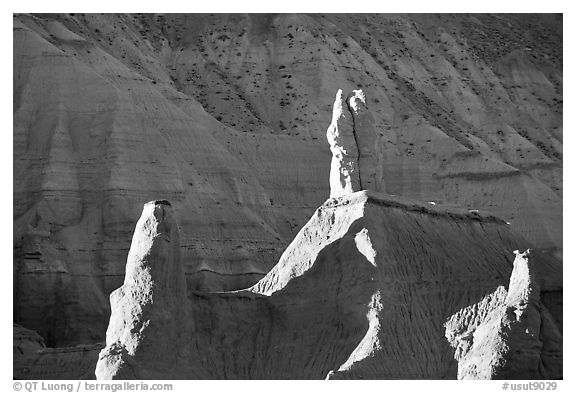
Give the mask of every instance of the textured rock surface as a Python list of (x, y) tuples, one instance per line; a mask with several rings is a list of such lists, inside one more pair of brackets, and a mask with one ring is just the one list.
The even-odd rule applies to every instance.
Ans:
[(65, 379), (95, 379), (94, 371), (99, 352), (103, 345), (79, 345), (75, 347), (59, 348), (47, 348), (44, 344), (44, 340), (35, 332), (14, 324), (13, 335), (14, 348), (13, 355), (13, 379), (40, 380)]
[(360, 175), (360, 189), (384, 192), (383, 175), (384, 152), (383, 139), (384, 133), (377, 130), (375, 126), (375, 120), (373, 114), (368, 109), (366, 96), (362, 90), (355, 90), (348, 95), (347, 103), (353, 119), (353, 125), (355, 138), (358, 154), (358, 164)]
[(13, 328), (13, 357), (29, 353), (33, 353), (46, 347), (43, 338), (35, 332), (24, 328), (14, 323)]
[(334, 103), (332, 121), (328, 129), (326, 134), (332, 155), (330, 171), (330, 197), (338, 197), (356, 192), (361, 190), (358, 161), (359, 154), (354, 131), (352, 116), (347, 107), (344, 99), (342, 96), (342, 90), (338, 90)]
[[(446, 325), (446, 336), (456, 349), (455, 357), (458, 362), (458, 379), (501, 379), (562, 378), (562, 337), (557, 325), (548, 323), (545, 319), (549, 311), (540, 303), (540, 289), (536, 277), (535, 263), (528, 250), (523, 253), (515, 252), (516, 256), (514, 267), (507, 290), (500, 286), (494, 293), (490, 294), (479, 302), (460, 311), (452, 317)], [(551, 354), (544, 345), (555, 348)]]
[(121, 285), (134, 224), (144, 202), (155, 199), (169, 198), (182, 227), (180, 245), (187, 286), (192, 290), (235, 290), (249, 287), (266, 275), (302, 226), (329, 193), (330, 152), (324, 138), (331, 119), (335, 92), (363, 89), (380, 149), (372, 160), (383, 160), (382, 175), (386, 193), (486, 210), (504, 218), (536, 248), (561, 256), (562, 224), (562, 18), (554, 15), (282, 15), (16, 14), (13, 21), (14, 299), (14, 321), (41, 334), (49, 347), (102, 341), (109, 315), (109, 294)]
[(123, 286), (112, 293), (110, 297), (112, 312), (106, 336), (107, 347), (101, 351), (95, 375), (100, 379), (159, 379), (174, 366), (172, 362), (182, 344), (179, 339), (181, 328), (186, 317), (186, 285), (180, 258), (179, 229), (173, 217), (170, 203), (166, 201), (152, 201), (145, 205), (141, 216), (136, 226), (126, 266), (126, 276)]
[[(514, 263), (511, 250), (527, 248), (528, 243), (511, 232), (504, 221), (489, 215), (464, 209), (449, 208), (366, 191), (327, 200), (297, 235), (273, 269), (254, 286), (245, 290), (215, 293), (191, 292), (186, 299), (181, 292), (145, 292), (146, 296), (132, 296), (130, 277), (146, 276), (152, 288), (181, 288), (182, 280), (177, 257), (147, 258), (145, 264), (134, 264), (129, 258), (125, 286), (111, 296), (113, 311), (107, 335), (107, 346), (100, 356), (96, 375), (100, 378), (205, 379), (263, 378), (267, 379), (380, 378), (454, 378), (461, 377), (552, 378), (561, 377), (561, 339), (556, 320), (544, 318), (548, 308), (539, 296), (540, 292), (552, 293), (562, 288), (562, 269), (556, 260), (543, 253), (534, 255), (539, 267), (529, 266), (521, 254)], [(507, 319), (500, 331), (491, 329), (492, 336), (476, 341), (469, 352), (459, 344), (454, 349), (454, 325), (467, 332), (476, 320), (476, 335), (493, 315), (510, 317), (518, 311), (518, 320)], [(483, 370), (465, 375), (455, 358), (472, 356), (476, 342), (483, 349), (506, 357), (497, 373)], [(160, 315), (142, 313), (166, 302), (170, 304)], [(133, 237), (153, 239), (149, 234), (142, 234), (144, 213)], [(499, 344), (510, 346), (514, 355), (507, 357)], [(138, 254), (139, 244), (134, 240), (130, 255)], [(153, 221), (163, 224), (158, 213)], [(173, 253), (175, 244), (164, 250)], [(156, 237), (153, 243), (166, 241)]]
[(330, 171), (330, 198), (338, 197), (362, 190), (384, 191), (382, 175), (383, 171), (383, 155), (381, 147), (381, 136), (374, 127), (374, 118), (367, 108), (365, 94), (360, 90), (354, 90), (344, 100), (342, 90), (338, 90), (333, 107), (332, 121), (327, 131), (327, 138), (332, 155)]

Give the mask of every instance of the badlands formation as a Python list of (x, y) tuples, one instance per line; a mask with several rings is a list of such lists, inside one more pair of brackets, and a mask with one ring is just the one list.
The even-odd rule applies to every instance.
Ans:
[(513, 247), (526, 247), (528, 242), (512, 233), (502, 219), (462, 209), (448, 209), (367, 191), (360, 191), (327, 200), (297, 235), (273, 269), (255, 285), (245, 290), (222, 292), (186, 292), (179, 250), (179, 230), (168, 202), (155, 200), (146, 204), (134, 234), (127, 264), (124, 285), (111, 294), (112, 312), (106, 338), (107, 346), (100, 353), (95, 372), (98, 379), (538, 379), (562, 378), (562, 344), (561, 321), (551, 313), (561, 299), (561, 269), (545, 254), (510, 252)]
[(364, 97), (360, 89), (348, 96), (348, 115), (343, 108), (342, 91), (338, 91), (334, 107), (334, 117), (326, 134), (333, 154), (330, 173), (331, 197), (315, 212), (268, 274), (248, 289), (222, 292), (187, 291), (180, 254), (179, 229), (168, 200), (148, 201), (137, 224), (128, 256), (124, 284), (110, 295), (112, 311), (106, 337), (106, 347), (100, 353), (95, 375), (99, 379), (488, 379), (549, 379), (562, 377), (562, 343), (561, 320), (551, 312), (561, 302), (562, 274), (560, 263), (546, 254), (516, 251), (513, 263), (509, 251), (515, 247), (527, 248), (528, 242), (510, 231), (504, 220), (472, 210), (443, 207), (361, 189), (364, 177), (362, 157), (367, 155), (356, 127), (346, 127), (346, 115), (357, 123), (353, 101)]
[(554, 15), (212, 15), (14, 14), (14, 323), (15, 378), (478, 378), (562, 378), (562, 18)]

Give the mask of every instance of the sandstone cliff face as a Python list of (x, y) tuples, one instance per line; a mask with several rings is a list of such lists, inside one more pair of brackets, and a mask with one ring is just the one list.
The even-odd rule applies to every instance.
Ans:
[[(196, 290), (232, 290), (250, 287), (268, 273), (293, 237), (329, 193), (330, 152), (323, 139), (331, 119), (335, 92), (362, 89), (367, 97), (350, 125), (369, 130), (363, 165), (381, 184), (370, 188), (398, 195), (489, 211), (505, 219), (535, 247), (562, 256), (562, 21), (558, 16), (510, 15), (128, 15), (102, 14), (14, 15), (14, 256), (15, 322), (40, 333), (49, 347), (102, 341), (110, 311), (107, 295), (122, 284), (133, 228), (143, 202), (169, 198), (180, 221), (180, 250), (188, 288)], [(342, 109), (351, 113), (348, 95)]]
[[(514, 263), (512, 249), (526, 247), (528, 242), (513, 234), (504, 221), (486, 214), (448, 208), (367, 191), (362, 191), (327, 200), (295, 237), (274, 268), (253, 287), (241, 291), (183, 293), (178, 256), (174, 220), (163, 205), (147, 204), (135, 231), (124, 286), (111, 295), (112, 313), (107, 334), (107, 346), (99, 355), (97, 378), (196, 379), (244, 379), (435, 378), (561, 378), (561, 335), (555, 320), (547, 317), (548, 307), (539, 294), (561, 289), (561, 267), (546, 254), (534, 255), (538, 268), (520, 253)], [(150, 253), (146, 260), (133, 258), (148, 249), (165, 250), (158, 260)], [(153, 227), (174, 228), (169, 231), (148, 230), (141, 222), (154, 222)], [(503, 360), (496, 365), (481, 362), (494, 357)], [(492, 356), (478, 357), (477, 351), (484, 351)]]

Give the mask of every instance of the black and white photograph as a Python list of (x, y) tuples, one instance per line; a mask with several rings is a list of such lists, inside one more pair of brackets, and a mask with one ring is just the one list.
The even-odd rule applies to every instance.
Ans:
[(7, 376), (6, 391), (196, 391), (193, 382), (178, 390), (178, 380), (499, 380), (483, 391), (560, 390), (570, 373), (564, 361), (563, 316), (563, 66), (564, 30), (569, 21), (558, 5), (549, 12), (412, 12), (390, 13), (382, 3), (378, 12), (342, 12), (326, 3), (320, 12), (268, 12), (265, 5), (242, 12), (215, 6), (196, 12), (190, 3), (185, 12), (73, 12), (74, 5), (51, 12), (12, 12), (12, 147), (12, 152), (12, 232), (13, 277), (6, 279), (6, 299), (12, 298), (13, 376)]

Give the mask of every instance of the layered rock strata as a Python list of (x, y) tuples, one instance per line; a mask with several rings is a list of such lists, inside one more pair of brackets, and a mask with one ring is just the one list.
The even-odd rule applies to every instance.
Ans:
[(95, 379), (95, 368), (99, 353), (104, 346), (100, 344), (86, 345), (79, 345), (74, 347), (56, 348), (50, 348), (46, 347), (43, 339), (35, 332), (14, 324), (13, 333), (13, 378), (28, 380), (54, 380)]
[[(561, 266), (543, 253), (530, 254), (538, 266), (529, 266), (521, 254), (514, 263), (511, 249), (528, 249), (529, 243), (512, 233), (504, 221), (484, 213), (434, 205), (367, 191), (361, 191), (326, 201), (303, 227), (272, 270), (254, 286), (246, 290), (214, 293), (192, 292), (187, 297), (181, 289), (182, 278), (174, 243), (168, 243), (168, 231), (161, 236), (141, 225), (142, 220), (153, 222), (155, 227), (170, 228), (170, 241), (177, 226), (170, 214), (164, 214), (166, 206), (147, 204), (135, 233), (124, 286), (111, 296), (113, 310), (107, 334), (107, 347), (101, 352), (96, 374), (100, 378), (195, 379), (234, 379), (447, 378), (555, 378), (561, 376), (561, 339), (556, 320), (549, 318), (547, 304), (539, 294), (561, 290)], [(470, 350), (459, 343), (466, 340), (474, 326), (484, 326), (492, 315), (511, 317), (518, 311), (519, 320), (507, 319), (501, 330), (494, 330), (492, 338), (475, 338)], [(497, 372), (479, 363), (474, 373), (463, 371), (473, 367), (475, 346), (506, 359)], [(166, 254), (156, 261), (152, 256), (134, 262), (141, 249), (163, 249)], [(501, 342), (510, 347), (514, 356), (508, 356), (500, 347)], [(526, 343), (531, 346), (520, 351), (513, 350)], [(134, 239), (146, 239), (144, 248)], [(477, 328), (472, 336), (481, 334), (482, 328)]]
[[(134, 224), (145, 201), (168, 198), (182, 226), (180, 244), (184, 273), (190, 290), (225, 291), (249, 288), (267, 274), (308, 218), (329, 194), (330, 153), (324, 143), (333, 112), (334, 93), (341, 88), (344, 113), (350, 112), (347, 93), (361, 87), (378, 136), (366, 140), (370, 148), (380, 146), (367, 162), (361, 153), (358, 164), (384, 162), (366, 171), (382, 179), (389, 194), (489, 211), (504, 219), (534, 247), (562, 258), (562, 176), (563, 130), (562, 15), (507, 14), (503, 15), (263, 14), (13, 14), (13, 166), (14, 322), (39, 333), (49, 347), (102, 342), (110, 312), (108, 295), (122, 284)], [(341, 126), (365, 123), (351, 114)]]

